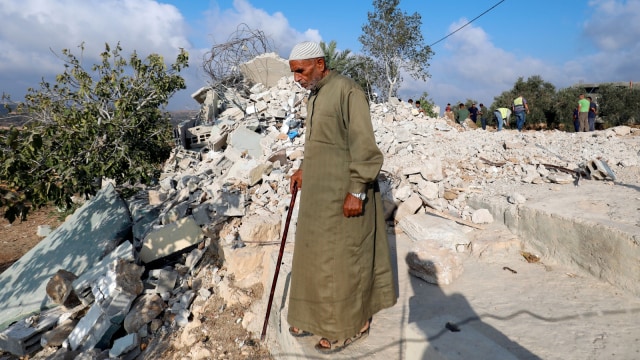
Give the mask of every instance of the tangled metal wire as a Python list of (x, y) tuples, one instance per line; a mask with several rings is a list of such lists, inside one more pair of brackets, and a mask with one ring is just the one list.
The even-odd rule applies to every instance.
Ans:
[(203, 64), (203, 69), (209, 76), (211, 80), (211, 86), (222, 98), (228, 89), (232, 88), (240, 92), (246, 92), (248, 84), (243, 81), (243, 77), (240, 71), (240, 65), (253, 59), (257, 56), (272, 51), (272, 45), (263, 31), (250, 29), (248, 25), (243, 23), (238, 26), (235, 32), (230, 35), (227, 42), (215, 45), (204, 55)]

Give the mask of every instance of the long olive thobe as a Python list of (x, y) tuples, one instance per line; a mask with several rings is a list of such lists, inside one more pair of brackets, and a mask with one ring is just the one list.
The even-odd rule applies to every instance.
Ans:
[[(292, 268), (288, 318), (290, 325), (333, 340), (344, 339), (355, 335), (372, 315), (382, 309), (394, 305), (396, 298), (381, 200), (376, 178), (383, 164), (383, 157), (375, 142), (368, 102), (362, 89), (350, 79), (332, 71), (317, 84), (317, 90), (309, 97), (305, 139), (302, 186)], [(365, 192), (367, 197), (363, 205), (364, 213), (360, 216), (348, 218), (343, 215), (344, 200), (348, 192)]]

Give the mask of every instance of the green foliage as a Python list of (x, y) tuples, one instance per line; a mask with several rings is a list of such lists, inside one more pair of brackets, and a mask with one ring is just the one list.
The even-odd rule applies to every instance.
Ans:
[(382, 93), (383, 100), (390, 96), (395, 96), (396, 92), (402, 81), (401, 73), (405, 72), (415, 79), (427, 80), (429, 76), (427, 69), (429, 65), (429, 60), (433, 54), (431, 48), (424, 44), (421, 28), (421, 16), (417, 12), (409, 15), (398, 8), (400, 0), (373, 0), (374, 12), (368, 12), (368, 23), (362, 26), (363, 34), (359, 36), (359, 40), (363, 47), (363, 52), (381, 65), (375, 68), (382, 72), (376, 76), (380, 78), (386, 78), (387, 86), (378, 88)]
[(127, 60), (121, 54), (122, 49), (119, 44), (112, 50), (107, 43), (101, 55), (101, 62), (92, 66), (90, 73), (68, 49), (61, 50), (65, 61), (65, 71), (57, 76), (53, 85), (43, 80), (39, 90), (30, 89), (18, 109), (30, 119), (22, 129), (12, 128), (0, 134), (0, 155), (3, 165), (0, 169), (0, 203), (7, 218), (12, 221), (17, 217), (25, 217), (29, 207), (38, 207), (50, 202), (61, 208), (69, 208), (72, 195), (95, 195), (102, 178), (112, 178), (119, 184), (135, 184), (148, 182), (171, 151), (171, 127), (167, 114), (160, 110), (175, 92), (186, 87), (184, 80), (178, 73), (188, 65), (188, 54), (182, 50), (177, 57), (176, 63), (167, 68), (162, 57), (154, 53), (142, 60), (134, 51)]
[(322, 41), (319, 44), (324, 52), (328, 67), (341, 73), (344, 74), (353, 66), (350, 55), (352, 50), (347, 49), (340, 51), (337, 50), (337, 44), (335, 40), (332, 40), (328, 45)]
[(603, 84), (599, 89), (596, 97), (599, 109), (597, 114), (604, 119), (606, 126), (631, 125), (640, 123), (639, 112), (640, 114), (640, 90), (636, 88), (631, 88), (623, 86), (618, 86), (614, 84)]
[(435, 106), (435, 102), (431, 99), (426, 91), (422, 93), (423, 94), (419, 97), (418, 101), (420, 101), (420, 107), (424, 110), (425, 114), (426, 115), (430, 117), (438, 117), (439, 115), (440, 114), (436, 113), (434, 108)]

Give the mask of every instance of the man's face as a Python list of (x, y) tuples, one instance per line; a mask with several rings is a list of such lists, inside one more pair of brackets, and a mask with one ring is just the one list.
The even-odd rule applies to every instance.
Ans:
[(323, 77), (323, 72), (325, 65), (323, 58), (315, 58), (317, 59), (293, 60), (289, 61), (290, 69), (294, 75), (294, 80), (300, 84), (304, 88), (308, 90), (314, 90), (317, 84)]

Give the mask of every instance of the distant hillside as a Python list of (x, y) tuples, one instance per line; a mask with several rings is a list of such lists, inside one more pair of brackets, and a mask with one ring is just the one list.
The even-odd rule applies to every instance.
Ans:
[(8, 114), (15, 109), (17, 105), (13, 103), (0, 103), (0, 117)]

